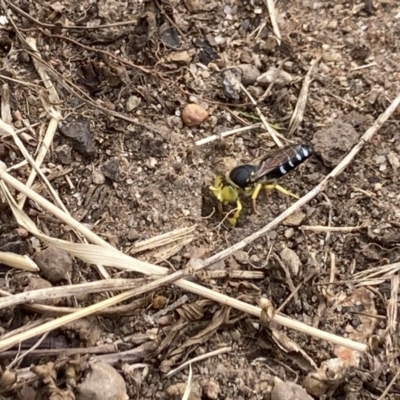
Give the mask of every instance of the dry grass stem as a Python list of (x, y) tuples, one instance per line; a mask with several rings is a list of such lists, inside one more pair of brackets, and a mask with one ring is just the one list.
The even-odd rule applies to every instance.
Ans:
[(231, 271), (219, 270), (214, 270), (212, 271), (202, 271), (198, 274), (201, 280), (206, 281), (210, 279), (219, 279), (223, 278), (236, 279), (250, 280), (259, 279), (265, 279), (265, 273), (261, 271), (251, 271), (235, 270)]
[(264, 2), (268, 10), (269, 15), (272, 27), (273, 27), (273, 31), (277, 39), (278, 44), (280, 47), (281, 41), (281, 36), (279, 28), (277, 21), (274, 0), (264, 0)]
[(397, 367), (397, 372), (392, 379), (389, 384), (385, 389), (381, 395), (377, 400), (384, 400), (388, 394), (393, 385), (397, 383), (400, 376), (400, 369), (398, 368)]
[(320, 226), (321, 225), (309, 226), (305, 225), (298, 227), (303, 231), (322, 232), (340, 232), (345, 233), (362, 230), (365, 229), (365, 226), (347, 227), (340, 227)]
[[(47, 97), (40, 96), (44, 107), (51, 118), (43, 142), (40, 147), (34, 165), (37, 167), (32, 169), (26, 184), (28, 187), (32, 186), (41, 165), (53, 141), (56, 130), (59, 122), (62, 118), (59, 108), (52, 105), (55, 104), (61, 104), (61, 101), (55, 88), (51, 81), (51, 80), (41, 62), (40, 63), (41, 57), (36, 46), (36, 39), (32, 38), (27, 38), (26, 43), (30, 46), (32, 51), (35, 53), (36, 57), (32, 57), (32, 60), (40, 77), (47, 90)], [(19, 201), (19, 205), (22, 209), (24, 205), (26, 197), (22, 196)], [(57, 196), (55, 198), (60, 207), (64, 209), (64, 206)], [(49, 188), (54, 198), (54, 191), (50, 185)], [(46, 180), (43, 181), (47, 184)], [(42, 174), (41, 177), (43, 179)]]
[[(49, 320), (49, 318), (40, 318), (38, 319), (33, 321), (29, 321), (27, 324), (20, 327), (12, 330), (3, 334), (1, 337), (3, 339), (8, 338), (25, 331), (34, 327), (39, 326)], [(5, 293), (1, 293), (4, 295), (9, 295), (6, 291)]]
[(189, 238), (194, 238), (193, 233), (196, 229), (196, 225), (189, 227), (179, 228), (173, 231), (162, 234), (148, 239), (135, 243), (128, 251), (129, 254), (134, 254), (148, 250), (153, 249), (170, 244), (177, 241), (185, 240)]
[(290, 137), (295, 132), (302, 121), (304, 116), (304, 113), (307, 101), (308, 92), (311, 81), (312, 81), (314, 68), (317, 64), (320, 58), (312, 61), (310, 68), (307, 74), (304, 79), (297, 103), (289, 124), (289, 128), (288, 137)]
[(189, 367), (189, 371), (188, 378), (186, 386), (184, 393), (182, 397), (182, 400), (189, 400), (190, 392), (191, 394), (192, 384), (193, 372), (192, 367), (190, 362)]
[(396, 334), (398, 325), (397, 319), (398, 315), (398, 303), (399, 281), (399, 275), (393, 275), (391, 282), (391, 297), (388, 303), (388, 310), (387, 314), (388, 318), (388, 327), (390, 334)]
[[(79, 354), (83, 355), (90, 354), (99, 354), (114, 353), (118, 353), (118, 347), (114, 344), (107, 344), (94, 347), (74, 348), (64, 348), (46, 349), (42, 349), (36, 350), (30, 349), (29, 353), (30, 357), (38, 358), (47, 357), (71, 356)], [(20, 352), (20, 350), (8, 350), (0, 354), (0, 359), (15, 358)]]
[(9, 252), (0, 252), (0, 263), (1, 263), (10, 267), (30, 272), (39, 272), (40, 270), (34, 261), (32, 261), (29, 257)]
[(392, 276), (400, 271), (400, 261), (395, 263), (389, 264), (382, 266), (368, 269), (357, 273), (353, 275), (353, 279), (352, 282), (360, 282), (364, 280), (370, 280), (374, 278), (378, 278), (381, 282), (387, 279), (391, 279)]
[(375, 66), (377, 66), (377, 63), (375, 62), (374, 62), (360, 66), (355, 67), (350, 70), (353, 71), (357, 71), (362, 69), (369, 68)]
[(187, 361), (178, 367), (170, 371), (166, 374), (166, 377), (170, 377), (174, 375), (178, 372), (185, 368), (186, 366), (209, 358), (212, 357), (232, 351), (232, 347), (224, 347), (208, 353), (199, 356)]
[[(112, 318), (116, 315), (120, 316), (131, 315), (135, 314), (139, 309), (145, 307), (149, 304), (150, 300), (148, 296), (146, 297), (142, 297), (138, 299), (130, 301), (126, 304), (116, 306), (108, 307), (108, 308), (95, 311), (90, 315), (95, 316), (103, 316), (108, 318)], [(81, 310), (83, 308), (77, 307), (69, 307), (55, 306), (40, 304), (29, 304), (25, 303), (20, 306), (27, 311), (33, 313), (42, 314), (46, 316), (58, 316), (70, 314)]]
[(254, 129), (259, 128), (262, 126), (259, 122), (255, 124), (251, 125), (240, 128), (235, 129), (223, 132), (220, 134), (210, 136), (199, 140), (195, 142), (195, 146), (200, 146), (211, 142), (220, 139), (234, 134), (243, 132)]
[(154, 290), (165, 284), (172, 283), (175, 277), (171, 275), (168, 275), (152, 281), (151, 282), (140, 287), (115, 296), (68, 315), (63, 316), (28, 330), (12, 337), (6, 339), (0, 340), (0, 352), (6, 350), (15, 345), (30, 338), (40, 335), (58, 328), (64, 325), (85, 317), (90, 315), (97, 311), (104, 309), (149, 291)]
[[(91, 264), (101, 261), (105, 265), (128, 269), (148, 275), (163, 275), (167, 273), (167, 269), (147, 263), (128, 256), (114, 248), (86, 227), (33, 191), (7, 173), (5, 164), (0, 161), (0, 177), (4, 193), (18, 223), (37, 237), (47, 243), (67, 251), (84, 261)], [(38, 231), (35, 225), (17, 206), (7, 190), (4, 190), (4, 182), (23, 193), (64, 222), (74, 228), (90, 241), (99, 245), (88, 245), (68, 242), (52, 238)], [(82, 318), (92, 313), (116, 303), (149, 290), (154, 286), (150, 284), (142, 287), (136, 291), (130, 291), (94, 306), (89, 307), (76, 313), (63, 317), (42, 327), (40, 332), (36, 329), (25, 335), (23, 339), (19, 337), (13, 340), (21, 341), (40, 334), (50, 329), (54, 329), (76, 319)], [(260, 308), (221, 294), (192, 282), (182, 279), (174, 283), (183, 289), (258, 317), (261, 312)], [(322, 339), (354, 349), (362, 352), (366, 350), (366, 345), (328, 333), (277, 314), (274, 319), (277, 323)], [(178, 277), (182, 277), (183, 271), (178, 272), (154, 282), (158, 285), (169, 282)], [(11, 339), (7, 342), (0, 341), (0, 349), (10, 348), (14, 343)], [(197, 270), (212, 264), (212, 257)], [(219, 257), (221, 253), (216, 255)]]
[(10, 92), (9, 85), (7, 84), (3, 84), (2, 88), (1, 107), (1, 119), (7, 123), (9, 124), (12, 123), (12, 118), (10, 104)]
[(122, 291), (134, 288), (146, 281), (143, 279), (111, 279), (107, 280), (97, 281), (92, 282), (41, 289), (34, 290), (23, 292), (5, 297), (0, 299), (0, 309), (16, 306), (20, 304), (29, 303), (42, 300), (74, 296), (79, 296), (91, 293), (100, 293), (113, 290)]
[(34, 345), (29, 349), (21, 354), (18, 354), (15, 358), (7, 367), (8, 370), (12, 370), (14, 366), (18, 364), (21, 361), (28, 355), (33, 351), (40, 346), (40, 345), (48, 335), (49, 333), (50, 332), (45, 332)]
[(276, 130), (271, 127), (262, 113), (260, 109), (257, 105), (257, 103), (251, 95), (242, 84), (240, 84), (241, 88), (246, 94), (255, 107), (256, 110), (264, 126), (270, 135), (271, 137), (278, 147), (283, 147), (283, 143), (279, 140), (278, 136), (281, 136)]

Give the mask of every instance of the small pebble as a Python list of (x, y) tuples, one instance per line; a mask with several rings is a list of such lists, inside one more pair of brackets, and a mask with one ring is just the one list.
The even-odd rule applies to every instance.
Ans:
[(391, 166), (395, 172), (400, 167), (400, 163), (399, 159), (396, 154), (392, 150), (388, 155), (387, 157)]
[(242, 64), (237, 67), (242, 71), (242, 74), (241, 81), (244, 86), (248, 86), (254, 84), (259, 76), (260, 76), (260, 72), (255, 66), (248, 64)]
[(118, 159), (114, 158), (105, 162), (101, 167), (101, 172), (108, 178), (116, 182), (119, 182), (120, 178), (120, 167)]
[(341, 60), (341, 56), (339, 53), (333, 52), (325, 52), (327, 53), (323, 53), (322, 59), (326, 62), (334, 62), (339, 61)]
[(212, 379), (202, 382), (203, 394), (206, 399), (215, 400), (219, 398), (220, 391), (220, 387), (218, 383), (213, 379)]
[(126, 106), (126, 110), (129, 112), (135, 109), (139, 106), (141, 102), (141, 98), (133, 95), (132, 97), (131, 95), (127, 101)]
[(104, 400), (119, 399), (128, 399), (127, 391), (125, 381), (115, 368), (108, 364), (101, 362), (93, 362), (89, 364), (89, 370), (87, 374), (83, 375), (84, 377), (81, 383), (77, 387), (77, 393), (76, 398), (77, 400), (92, 399), (100, 399)]
[(253, 254), (250, 258), (250, 262), (254, 263), (258, 263), (260, 260), (260, 259), (257, 255)]
[(284, 247), (282, 251), (279, 253), (280, 257), (289, 270), (292, 276), (298, 276), (300, 269), (300, 268), (302, 264), (297, 254), (291, 249), (287, 247)]
[(294, 229), (292, 228), (288, 228), (290, 229), (286, 229), (284, 234), (287, 239), (289, 239), (293, 236), (294, 232)]
[(61, 163), (67, 165), (71, 163), (72, 161), (71, 152), (71, 148), (69, 145), (65, 144), (64, 145), (58, 146), (55, 151), (56, 154)]
[(200, 126), (208, 116), (208, 113), (204, 108), (197, 104), (187, 104), (184, 108), (182, 112), (182, 119), (185, 124), (190, 127)]
[(301, 211), (298, 211), (292, 214), (283, 221), (283, 225), (288, 226), (299, 226), (302, 222), (305, 219), (306, 215), (305, 213)]
[(249, 256), (245, 251), (239, 250), (234, 253), (233, 252), (233, 256), (238, 262), (247, 263), (249, 260)]
[(92, 182), (97, 185), (99, 185), (104, 184), (105, 180), (105, 178), (103, 174), (99, 171), (95, 170), (92, 173)]
[(387, 158), (383, 155), (379, 155), (381, 156), (377, 156), (375, 159), (375, 163), (377, 164), (381, 164), (385, 163), (386, 159)]
[[(292, 76), (287, 72), (283, 70), (280, 70), (277, 77), (275, 81), (275, 85), (278, 87), (283, 87), (289, 85), (293, 80)], [(276, 73), (277, 69), (276, 67), (271, 67), (268, 71), (264, 73), (257, 78), (257, 82), (261, 84), (268, 85), (272, 82)]]
[(68, 281), (73, 268), (73, 260), (71, 256), (65, 251), (54, 247), (50, 247), (36, 254), (34, 260), (39, 267), (44, 277), (52, 283), (57, 283), (61, 281)]
[(297, 384), (293, 382), (289, 382), (277, 381), (271, 393), (271, 400), (312, 400), (312, 397), (308, 395), (304, 388)]

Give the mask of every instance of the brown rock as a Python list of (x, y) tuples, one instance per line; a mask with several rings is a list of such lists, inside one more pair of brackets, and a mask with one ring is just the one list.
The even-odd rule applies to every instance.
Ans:
[(99, 362), (99, 363), (90, 363), (90, 372), (85, 377), (82, 383), (78, 384), (78, 392), (76, 398), (77, 400), (90, 399), (96, 399), (109, 400), (113, 399), (117, 400), (128, 400), (129, 398), (126, 391), (126, 385), (124, 380), (120, 374), (111, 366), (105, 363)]
[(184, 0), (184, 3), (189, 12), (193, 13), (209, 11), (217, 7), (218, 5), (217, 1), (211, 0), (206, 1), (198, 0)]
[(242, 71), (241, 83), (245, 86), (248, 86), (254, 84), (259, 76), (260, 76), (260, 71), (254, 66), (250, 64), (242, 64), (237, 67)]
[(184, 108), (182, 112), (182, 119), (185, 124), (190, 127), (200, 126), (204, 120), (208, 117), (208, 113), (204, 108), (199, 105), (195, 104), (187, 104)]
[(315, 133), (312, 142), (315, 152), (322, 160), (327, 167), (334, 167), (339, 164), (348, 151), (352, 148), (359, 138), (359, 135), (353, 126), (338, 119), (333, 122), (332, 127), (321, 129)]
[(277, 381), (271, 393), (271, 400), (312, 400), (312, 397), (308, 395), (306, 391), (302, 387), (298, 385), (293, 382), (287, 382)]
[(43, 251), (35, 255), (35, 261), (39, 267), (42, 273), (46, 279), (53, 283), (58, 283), (58, 282), (68, 280), (69, 276), (72, 271), (73, 267), (73, 261), (71, 256), (66, 252), (62, 250), (55, 248), (50, 247)]

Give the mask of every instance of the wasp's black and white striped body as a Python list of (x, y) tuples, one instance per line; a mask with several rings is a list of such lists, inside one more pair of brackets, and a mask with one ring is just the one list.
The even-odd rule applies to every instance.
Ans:
[(258, 163), (241, 165), (234, 168), (227, 174), (228, 181), (239, 188), (244, 189), (250, 185), (258, 182), (263, 183), (273, 182), (293, 170), (313, 154), (312, 148), (307, 145), (301, 144), (296, 145), (290, 145), (276, 150), (261, 158), (261, 159)]
[(240, 165), (229, 171), (224, 178), (220, 176), (216, 177), (214, 183), (210, 188), (221, 204), (226, 204), (233, 202), (237, 202), (237, 210), (233, 217), (228, 219), (234, 226), (242, 208), (239, 197), (239, 191), (242, 190), (248, 193), (252, 193), (253, 207), (255, 212), (258, 214), (256, 207), (256, 199), (262, 187), (266, 189), (275, 189), (284, 194), (297, 198), (299, 197), (294, 195), (275, 183), (275, 181), (293, 170), (311, 156), (313, 152), (312, 148), (304, 144), (298, 144), (284, 147), (271, 152), (252, 163)]

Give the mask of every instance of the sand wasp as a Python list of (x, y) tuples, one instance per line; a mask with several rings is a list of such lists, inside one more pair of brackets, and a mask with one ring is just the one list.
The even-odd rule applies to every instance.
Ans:
[(240, 165), (227, 172), (225, 176), (216, 176), (213, 186), (209, 187), (219, 202), (220, 211), (222, 211), (222, 205), (226, 205), (230, 203), (236, 203), (237, 208), (233, 216), (227, 219), (232, 225), (236, 225), (239, 216), (242, 209), (242, 205), (239, 198), (240, 192), (251, 196), (255, 213), (259, 215), (256, 206), (256, 199), (263, 187), (267, 190), (275, 189), (284, 194), (298, 199), (299, 197), (280, 186), (275, 183), (276, 180), (293, 170), (311, 156), (313, 152), (312, 148), (304, 144), (297, 144), (287, 146), (268, 153), (257, 162)]

